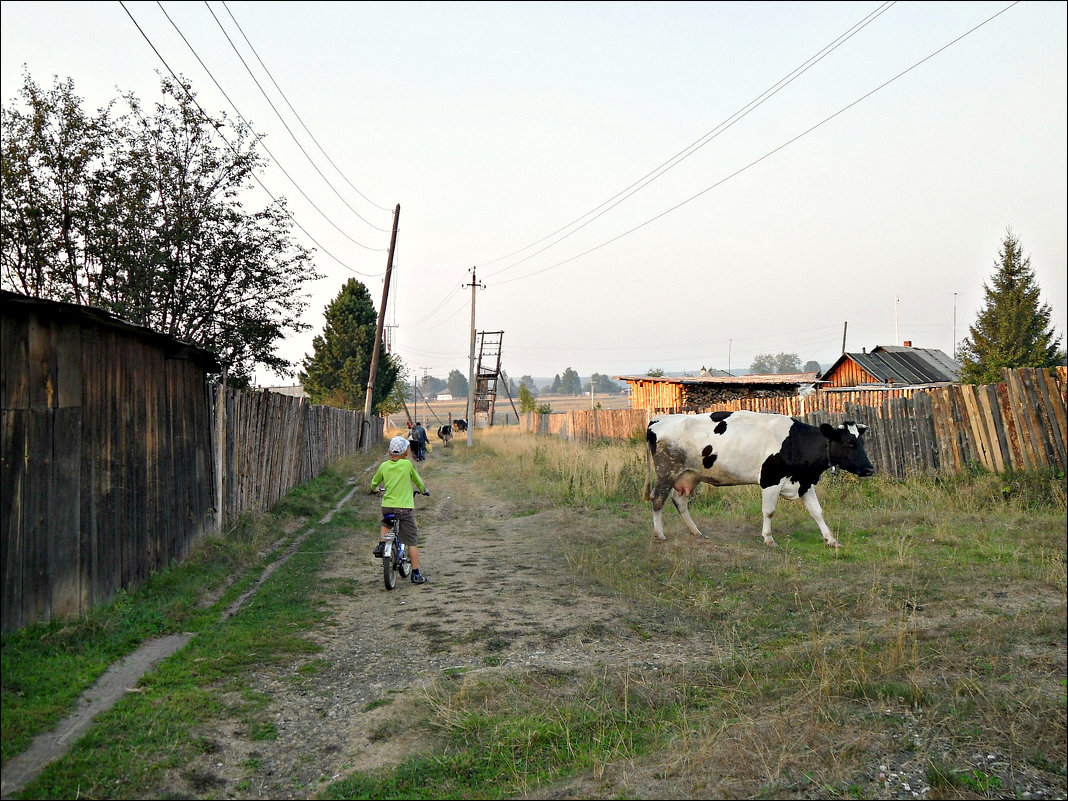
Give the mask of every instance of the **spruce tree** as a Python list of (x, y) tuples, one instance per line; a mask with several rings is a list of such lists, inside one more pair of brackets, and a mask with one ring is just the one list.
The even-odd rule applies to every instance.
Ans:
[(1008, 229), (989, 285), (984, 282), (985, 306), (979, 312), (977, 320), (970, 328), (970, 336), (964, 339), (958, 348), (957, 357), (962, 365), (961, 382), (974, 384), (995, 383), (1002, 380), (1002, 368), (1048, 367), (1056, 364), (1060, 340), (1050, 325), (1051, 307), (1040, 302), (1040, 291), (1028, 257), (1023, 255), (1019, 239)]
[[(354, 279), (349, 279), (337, 296), (324, 310), (325, 324), (323, 333), (313, 339), (313, 354), (305, 356), (300, 377), (303, 387), (312, 402), (343, 408), (363, 410), (377, 326), (377, 313), (366, 286)], [(391, 396), (401, 370), (391, 355), (380, 351), (373, 391), (371, 409), (378, 413), (389, 410), (382, 406)]]

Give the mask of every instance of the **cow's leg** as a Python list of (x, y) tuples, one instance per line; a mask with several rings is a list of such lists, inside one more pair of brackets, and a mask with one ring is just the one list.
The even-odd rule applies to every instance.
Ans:
[(705, 536), (698, 528), (692, 518), (688, 510), (688, 495), (684, 493), (675, 492), (671, 497), (674, 504), (678, 510), (685, 524), (694, 537), (705, 538)]
[(776, 509), (780, 493), (780, 485), (777, 484), (766, 488), (762, 488), (762, 536), (765, 544), (773, 547), (777, 545), (771, 533), (771, 519)]
[(837, 549), (843, 547), (836, 539), (825, 522), (821, 506), (816, 495), (814, 487), (810, 487), (808, 491), (801, 496), (803, 502), (810, 515), (817, 525), (823, 537), (825, 544), (829, 547)]
[(658, 482), (653, 488), (652, 497), (653, 518), (654, 532), (657, 539), (662, 542), (666, 540), (663, 525), (663, 516), (662, 512), (665, 502), (673, 490), (670, 484), (664, 485)]

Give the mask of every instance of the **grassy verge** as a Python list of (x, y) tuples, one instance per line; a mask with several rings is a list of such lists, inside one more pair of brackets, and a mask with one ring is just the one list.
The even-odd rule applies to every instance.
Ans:
[[(26, 749), (34, 736), (53, 727), (113, 661), (133, 651), (144, 640), (169, 632), (195, 632), (191, 643), (145, 677), (140, 687), (109, 711), (71, 753), (24, 790), (23, 797), (138, 797), (149, 791), (158, 772), (185, 760), (202, 745), (188, 732), (220, 711), (220, 689), (252, 665), (289, 658), (309, 648), (303, 633), (317, 622), (319, 613), (308, 583), (330, 542), (360, 524), (348, 510), (334, 516), (327, 526), (317, 522), (351, 488), (347, 480), (370, 461), (359, 456), (333, 465), (318, 478), (294, 490), (268, 514), (246, 515), (227, 536), (202, 541), (186, 561), (156, 572), (137, 592), (120, 594), (115, 601), (74, 622), (35, 625), (3, 637), (3, 760)], [(306, 547), (271, 576), (272, 592), (255, 594), (242, 614), (220, 623), (221, 612), (247, 589), (295, 538), (314, 528)], [(249, 700), (249, 712), (258, 702)]]

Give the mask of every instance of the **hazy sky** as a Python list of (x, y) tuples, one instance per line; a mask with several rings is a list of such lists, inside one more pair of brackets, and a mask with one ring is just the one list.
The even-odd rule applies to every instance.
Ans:
[[(950, 352), (974, 321), (1008, 227), (1020, 238), (1062, 338), (1066, 327), (1066, 117), (1066, 8), (1065, 2), (382, 3), (228, 2), (2, 2), (2, 96), (6, 108), (19, 93), (24, 65), (39, 85), (70, 76), (90, 110), (129, 90), (151, 103), (168, 68), (190, 79), (204, 109), (249, 120), (275, 158), (262, 180), (274, 195), (286, 198), (325, 279), (309, 287), (308, 332), (283, 344), (281, 356), (300, 361), (323, 326), (323, 309), (351, 276), (365, 283), (379, 305), (395, 205), (402, 207), (387, 319), (395, 350), (417, 375), (468, 371), (472, 268), (477, 268), (476, 329), (503, 332), (503, 367), (512, 376), (550, 377), (567, 369), (618, 375), (748, 367), (756, 354), (786, 352), (827, 364), (848, 351), (905, 341)], [(261, 384), (284, 382), (260, 372)]]

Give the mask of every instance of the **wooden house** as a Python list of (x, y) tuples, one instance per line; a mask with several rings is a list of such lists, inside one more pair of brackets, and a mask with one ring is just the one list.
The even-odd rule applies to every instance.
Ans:
[(907, 340), (903, 346), (876, 346), (871, 352), (843, 353), (821, 377), (818, 388), (823, 392), (843, 388), (886, 389), (898, 389), (906, 387), (935, 387), (946, 386), (959, 382), (961, 365), (938, 349), (914, 348)]

